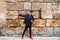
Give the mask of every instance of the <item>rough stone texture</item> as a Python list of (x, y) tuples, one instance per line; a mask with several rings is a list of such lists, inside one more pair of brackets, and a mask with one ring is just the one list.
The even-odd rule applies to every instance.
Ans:
[(24, 4), (23, 2), (13, 2), (6, 4), (8, 5), (7, 8), (9, 10), (23, 10)]
[(19, 19), (19, 27), (24, 27), (25, 26), (24, 21), (24, 19)]
[(60, 0), (54, 0), (55, 2), (60, 3)]
[(53, 11), (57, 10), (58, 6), (57, 3), (53, 2), (52, 5), (52, 9)]
[(60, 26), (60, 20), (52, 20), (51, 26), (58, 26), (56, 27)]
[(54, 27), (54, 35), (56, 36), (60, 36), (60, 27), (56, 27), (58, 26)]
[(46, 10), (48, 11), (52, 10), (52, 3), (47, 3), (46, 6)]
[(37, 28), (33, 27), (32, 29), (32, 33), (33, 35), (37, 35), (40, 36), (38, 35), (43, 36), (45, 33), (46, 35), (46, 28), (45, 27)]
[(54, 11), (54, 19), (60, 19), (60, 11)]
[(4, 20), (7, 12), (6, 7), (7, 3), (6, 5), (6, 2), (0, 2), (0, 19)]
[(25, 2), (24, 5), (24, 10), (31, 10), (31, 3), (29, 2)]
[(34, 18), (39, 18), (39, 14), (40, 16), (39, 11), (35, 11), (31, 14), (33, 14)]
[(22, 1), (23, 2), (28, 0), (16, 0), (21, 2)]
[(18, 27), (18, 20), (7, 20), (7, 27), (15, 28)]
[(4, 1), (9, 2), (15, 2), (17, 0), (0, 0), (0, 2), (6, 2)]
[(60, 20), (47, 20), (46, 26), (48, 26), (55, 27), (55, 26), (59, 27), (60, 25)]
[(52, 11), (42, 11), (42, 15), (41, 13), (42, 19), (52, 19), (53, 18), (53, 14)]
[(41, 3), (32, 3), (32, 10), (40, 10), (41, 6), (40, 7)]
[(53, 0), (44, 0), (44, 2), (49, 2), (47, 3), (51, 2), (50, 3), (55, 1)]
[(42, 2), (44, 0), (30, 0), (30, 2)]
[(47, 35), (49, 36), (53, 36), (53, 27), (47, 27)]
[(34, 21), (33, 26), (36, 27), (45, 27), (46, 20), (44, 20), (38, 19)]
[(0, 31), (4, 26), (5, 28), (6, 21), (5, 17), (6, 18), (7, 9), (6, 11), (6, 4), (7, 6), (6, 2), (0, 2)]
[(6, 13), (6, 19), (18, 19), (18, 12), (16, 11), (8, 11), (8, 13)]

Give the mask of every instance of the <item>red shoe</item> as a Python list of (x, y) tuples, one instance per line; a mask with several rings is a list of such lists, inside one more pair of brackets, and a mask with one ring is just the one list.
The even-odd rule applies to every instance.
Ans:
[(22, 35), (22, 40), (24, 38)]
[(30, 39), (33, 39), (31, 36)]

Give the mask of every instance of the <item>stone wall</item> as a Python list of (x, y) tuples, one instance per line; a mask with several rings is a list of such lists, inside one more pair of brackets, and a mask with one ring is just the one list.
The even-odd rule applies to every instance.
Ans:
[[(15, 35), (13, 36), (17, 35), (21, 35), (24, 29), (24, 25), (25, 27), (24, 23), (23, 25), (24, 17), (18, 17), (18, 14), (25, 14), (29, 12), (31, 10), (35, 11), (33, 13), (33, 17), (34, 15), (35, 20), (32, 26), (32, 35), (35, 36), (33, 35), (46, 36), (60, 36), (60, 0), (0, 0), (0, 27), (1, 35), (6, 35), (10, 36)], [(28, 31), (27, 30), (27, 32), (28, 32)], [(26, 35), (27, 35), (27, 34), (26, 33)]]

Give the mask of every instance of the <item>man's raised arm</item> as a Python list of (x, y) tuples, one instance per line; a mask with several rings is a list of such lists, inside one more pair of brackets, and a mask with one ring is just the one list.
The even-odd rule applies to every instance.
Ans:
[(26, 17), (25, 16), (25, 15), (19, 14), (18, 16)]

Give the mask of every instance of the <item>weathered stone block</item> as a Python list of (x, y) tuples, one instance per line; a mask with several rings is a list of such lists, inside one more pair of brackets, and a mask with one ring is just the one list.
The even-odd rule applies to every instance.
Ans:
[(24, 3), (22, 2), (12, 2), (7, 4), (8, 6), (7, 5), (7, 10), (23, 10)]
[(7, 3), (6, 5), (6, 2), (0, 2), (0, 27), (5, 27), (6, 20), (5, 17), (7, 12), (6, 7)]
[(46, 21), (46, 27), (50, 27), (52, 22), (52, 20), (48, 19)]
[(24, 30), (24, 28), (18, 27), (16, 29), (16, 34), (18, 35), (22, 35), (22, 34)]
[(6, 15), (6, 19), (18, 19), (18, 12), (16, 11), (8, 11), (8, 13)]
[(60, 19), (60, 11), (54, 11), (54, 16), (53, 14), (54, 18), (55, 19)]
[(19, 27), (25, 27), (24, 20), (25, 19), (19, 19)]
[(52, 3), (52, 10), (54, 11), (58, 9), (58, 7), (57, 3)]
[(24, 10), (31, 10), (31, 3), (29, 2), (25, 2), (24, 5)]
[(46, 20), (38, 19), (34, 21), (33, 26), (34, 27), (45, 27), (46, 23)]
[(42, 19), (52, 19), (53, 17), (53, 12), (51, 11), (42, 11), (41, 13)]
[(32, 10), (40, 10), (41, 6), (41, 3), (32, 3)]
[(56, 36), (60, 36), (60, 27), (54, 27), (54, 35)]
[(30, 0), (30, 2), (43, 2), (43, 0)]
[(41, 6), (42, 11), (46, 11), (47, 9), (46, 5), (48, 4), (46, 3), (41, 3), (40, 8)]
[(6, 23), (6, 20), (1, 20), (0, 18), (0, 28), (5, 27)]
[(6, 5), (7, 5), (6, 2), (0, 2), (0, 19), (5, 20), (5, 17), (7, 12)]
[(18, 27), (18, 20), (7, 20), (7, 27), (15, 28)]
[(38, 34), (43, 36), (44, 34), (45, 36), (47, 29), (46, 31), (46, 27), (42, 27), (44, 28), (38, 28)]
[(33, 26), (32, 30), (32, 34), (35, 35), (42, 36), (46, 34), (46, 28), (45, 27), (39, 28), (34, 28)]
[(16, 0), (0, 0), (2, 2), (6, 2), (4, 1), (11, 2), (16, 2)]
[(52, 10), (52, 3), (46, 3), (46, 10), (48, 11)]
[(55, 2), (60, 3), (60, 0), (54, 0)]
[(51, 26), (55, 26), (59, 27), (60, 25), (60, 20), (52, 20)]
[(34, 18), (39, 18), (39, 14), (40, 16), (39, 11), (35, 11), (31, 14), (33, 14)]
[(49, 36), (53, 36), (53, 27), (47, 27), (47, 35)]
[(19, 1), (24, 2), (28, 0), (16, 0)]
[(50, 2), (50, 3), (55, 1), (53, 0), (44, 0), (44, 2)]
[(1, 30), (2, 34), (2, 35), (7, 36), (12, 36), (16, 34), (16, 29), (14, 28), (4, 28)]
[(57, 8), (59, 12), (60, 10), (60, 3), (57, 3)]
[(38, 33), (38, 29), (33, 27), (32, 28), (32, 34), (36, 34), (35, 35)]

